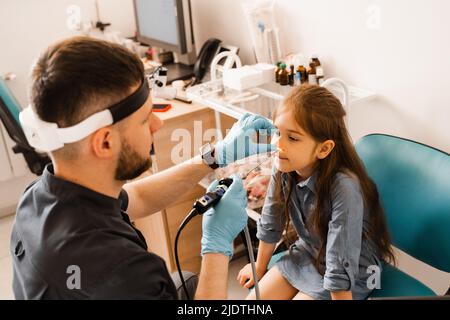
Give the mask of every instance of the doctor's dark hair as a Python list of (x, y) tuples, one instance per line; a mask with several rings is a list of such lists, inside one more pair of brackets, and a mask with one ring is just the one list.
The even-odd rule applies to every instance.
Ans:
[[(315, 265), (320, 274), (324, 275), (325, 258), (328, 232), (328, 225), (331, 219), (330, 198), (333, 183), (337, 173), (342, 172), (358, 179), (363, 196), (365, 206), (370, 209), (370, 224), (368, 230), (363, 230), (363, 239), (368, 239), (376, 248), (383, 261), (395, 263), (395, 257), (391, 245), (391, 241), (376, 185), (367, 174), (366, 170), (355, 149), (345, 124), (344, 118), (346, 113), (340, 101), (328, 89), (315, 85), (302, 85), (292, 91), (285, 101), (285, 105), (291, 109), (299, 126), (319, 144), (332, 139), (335, 143), (335, 147), (326, 158), (318, 161), (315, 169), (317, 173), (316, 189), (317, 199), (315, 208), (308, 221), (308, 229), (319, 237), (320, 243), (318, 255), (315, 259)], [(293, 173), (287, 174), (288, 180), (286, 191), (282, 192), (281, 174), (279, 170), (275, 176), (276, 194), (281, 202), (286, 220), (286, 230), (289, 223), (288, 205), (290, 198), (295, 177)]]
[(73, 37), (54, 44), (41, 54), (34, 66), (32, 72), (32, 85), (30, 95), (31, 102), (39, 117), (44, 121), (57, 123), (59, 127), (67, 127), (77, 124), (91, 115), (104, 109), (120, 101), (132, 93), (132, 87), (140, 84), (144, 73), (143, 64), (137, 56), (122, 46), (104, 41), (86, 37)]

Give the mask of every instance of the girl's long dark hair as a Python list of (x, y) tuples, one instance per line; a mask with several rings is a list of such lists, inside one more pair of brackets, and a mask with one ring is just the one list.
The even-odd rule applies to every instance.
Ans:
[[(368, 239), (375, 245), (381, 258), (387, 262), (395, 263), (395, 257), (391, 245), (391, 241), (376, 185), (369, 177), (362, 162), (357, 154), (345, 125), (344, 117), (346, 113), (340, 101), (328, 89), (314, 85), (303, 85), (294, 89), (285, 101), (285, 106), (292, 108), (296, 121), (304, 131), (319, 143), (329, 140), (335, 141), (335, 146), (331, 153), (324, 159), (319, 161), (316, 168), (317, 174), (316, 188), (317, 200), (315, 208), (308, 221), (308, 227), (318, 236), (321, 242), (318, 255), (315, 259), (315, 265), (320, 274), (324, 274), (324, 264), (328, 231), (328, 224), (331, 218), (330, 197), (332, 190), (332, 185), (337, 173), (342, 172), (358, 177), (364, 199), (365, 206), (370, 209), (370, 226), (368, 230), (363, 230), (363, 238)], [(289, 222), (288, 204), (291, 195), (293, 174), (288, 174), (288, 182), (284, 197), (283, 205), (287, 229)], [(277, 195), (281, 195), (281, 171), (276, 174)]]

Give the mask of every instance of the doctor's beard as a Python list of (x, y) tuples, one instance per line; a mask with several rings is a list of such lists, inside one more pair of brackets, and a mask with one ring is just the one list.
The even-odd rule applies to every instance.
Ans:
[(152, 163), (149, 151), (148, 158), (144, 158), (137, 153), (126, 141), (122, 139), (122, 148), (120, 152), (117, 166), (115, 174), (115, 179), (119, 181), (125, 181), (134, 179), (138, 177), (150, 168)]

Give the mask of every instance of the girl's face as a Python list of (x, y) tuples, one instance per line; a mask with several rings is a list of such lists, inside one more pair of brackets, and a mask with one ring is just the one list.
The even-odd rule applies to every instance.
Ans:
[(316, 141), (300, 127), (296, 121), (291, 107), (283, 106), (278, 111), (274, 124), (277, 129), (277, 146), (279, 149), (278, 157), (276, 160), (276, 164), (279, 171), (287, 173), (296, 171), (302, 179), (311, 176), (319, 160), (325, 158), (330, 153), (334, 146), (334, 142), (330, 140), (321, 143)]

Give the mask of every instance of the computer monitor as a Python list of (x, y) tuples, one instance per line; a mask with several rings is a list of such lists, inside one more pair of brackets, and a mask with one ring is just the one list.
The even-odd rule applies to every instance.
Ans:
[(189, 53), (194, 51), (194, 41), (192, 29), (190, 0), (134, 0), (134, 4), (137, 29), (137, 38), (140, 42), (174, 52), (181, 55)]
[(182, 80), (189, 79), (194, 75), (193, 70), (193, 65), (196, 59), (191, 15), (190, 0), (134, 0), (134, 4), (137, 29), (137, 40), (145, 44), (177, 53), (178, 63), (169, 64), (164, 66), (168, 69), (167, 80), (168, 84), (176, 80)]

